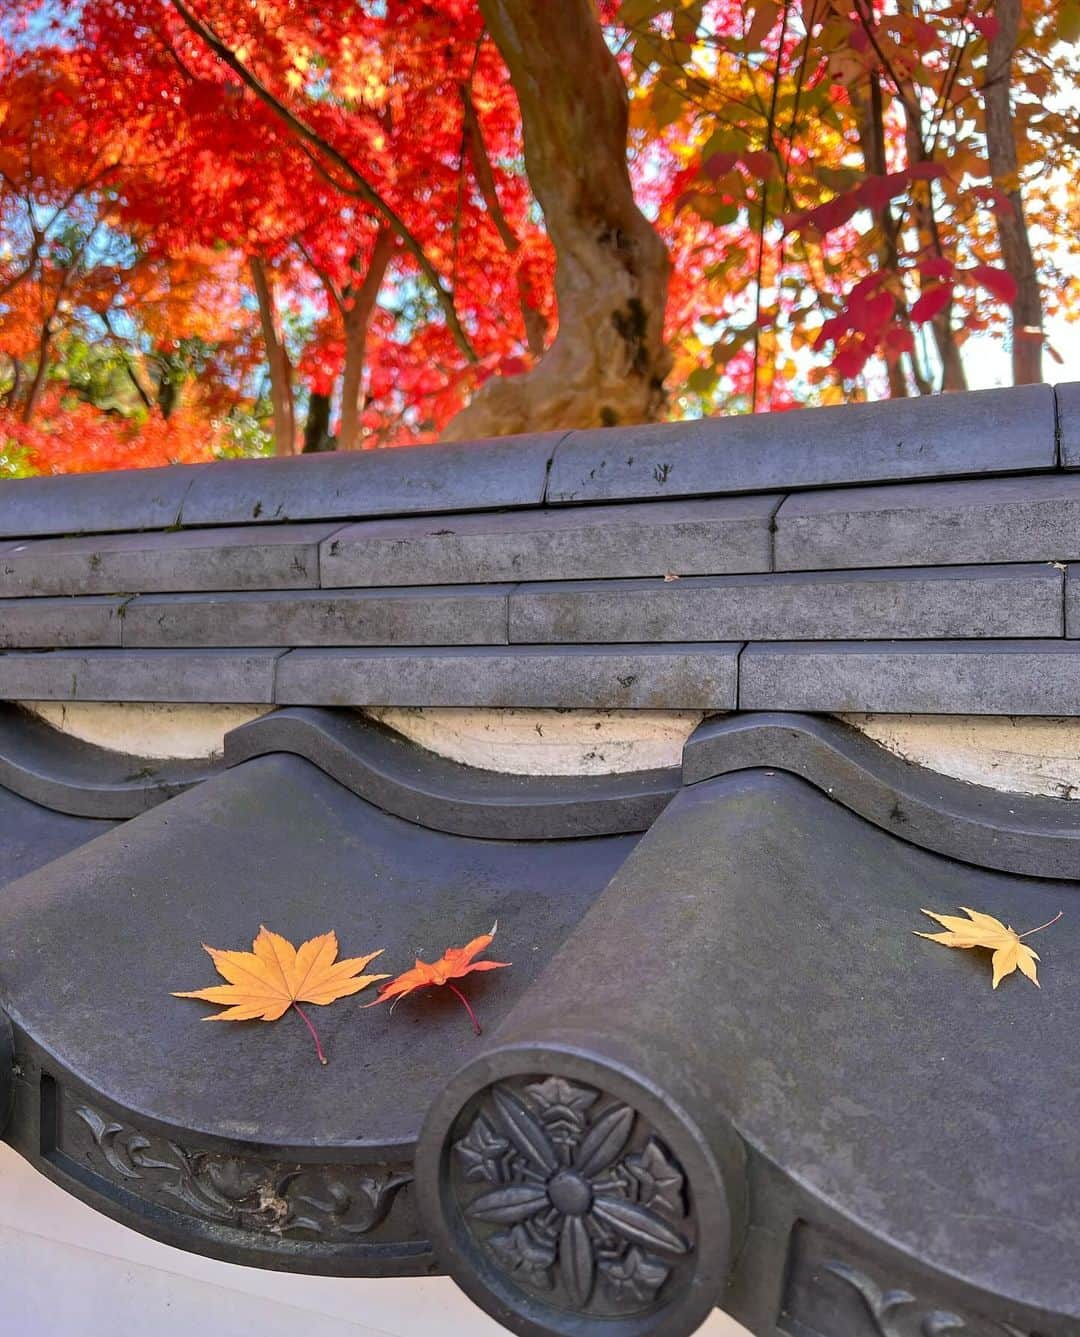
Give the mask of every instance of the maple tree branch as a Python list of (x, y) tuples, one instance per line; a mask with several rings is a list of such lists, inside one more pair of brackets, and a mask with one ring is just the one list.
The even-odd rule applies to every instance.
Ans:
[(297, 145), (300, 151), (320, 177), (336, 191), (351, 198), (358, 198), (358, 192), (349, 186), (344, 184), (336, 178), (320, 160), (314, 150), (307, 144), (301, 141)]
[[(461, 95), (464, 115), (463, 138), (482, 197), (506, 251), (512, 258), (520, 249), (521, 243), (509, 222), (499, 200), (494, 172), (484, 141), (482, 129), (472, 96), (470, 81), (461, 85)], [(530, 352), (538, 357), (543, 353), (547, 331), (546, 322), (540, 312), (529, 300), (528, 286), (519, 270), (517, 276), (518, 300)]]
[(805, 37), (800, 55), (790, 120), (787, 135), (788, 152), (783, 161), (783, 209), (790, 210), (793, 203), (790, 188), (790, 173), (791, 147), (794, 142), (809, 59), (810, 43), (814, 27), (817, 21), (819, 0), (812, 0), (811, 9), (805, 23)]
[(293, 112), (243, 63), (215, 31), (195, 14), (180, 0), (171, 0), (172, 6), (190, 31), (202, 40), (221, 61), (237, 75), (247, 88), (300, 138), (323, 154), (354, 183), (350, 193), (361, 199), (379, 214), (399, 236), (407, 252), (411, 255), (434, 290), (451, 334), (464, 356), (474, 364), (478, 357), (458, 316), (452, 295), (416, 237), (402, 218), (348, 158)]
[(463, 136), (478, 184), (493, 223), (507, 252), (512, 255), (519, 249), (520, 243), (505, 215), (498, 197), (493, 169), (487, 152), (469, 84), (463, 83), (460, 88), (464, 118)]
[(929, 137), (929, 150), (931, 157), (935, 153), (940, 139), (946, 114), (969, 41), (969, 35), (965, 32), (961, 43), (951, 50), (949, 64), (936, 111), (936, 115), (932, 124)]
[(921, 111), (917, 102), (910, 104), (903, 83), (879, 43), (875, 31), (873, 10), (869, 0), (855, 0), (855, 11), (861, 26), (884, 71), (893, 84), (897, 94), (909, 118), (921, 116)]
[(264, 263), (260, 257), (252, 254), (249, 258), (249, 267), (257, 300), (270, 380), (274, 427), (275, 453), (279, 455), (295, 455), (296, 445), (295, 405), (292, 382), (292, 368), (287, 348), (279, 330), (273, 297)]
[[(766, 230), (768, 218), (768, 182), (764, 178), (761, 183), (761, 213), (758, 230), (758, 249), (755, 280), (755, 307), (751, 412), (757, 413), (760, 372), (762, 289)], [(767, 150), (779, 159), (775, 143), (775, 127), (781, 76), (781, 62), (790, 13), (790, 0), (785, 0), (779, 41), (773, 77), (765, 140)]]
[(363, 381), (369, 328), (386, 272), (395, 250), (396, 240), (391, 230), (383, 224), (375, 237), (364, 278), (358, 287), (350, 291), (352, 305), (342, 313), (345, 338), (345, 357), (342, 375), (341, 408), (338, 449), (351, 450), (364, 446), (361, 430), (361, 414), (364, 404)]
[[(22, 420), (26, 425), (31, 422), (37, 410), (44, 390), (48, 372), (48, 359), (53, 339), (57, 331), (56, 318), (69, 285), (101, 225), (99, 221), (87, 234), (73, 253), (69, 264), (63, 268), (49, 312), (42, 323), (38, 341), (38, 361), (23, 409)], [(42, 279), (42, 295), (44, 295), (44, 273)]]
[(337, 285), (326, 270), (316, 262), (309, 249), (300, 237), (294, 237), (293, 243), (309, 266), (323, 284), (333, 304), (340, 316), (344, 319), (346, 314), (346, 309), (343, 297)]
[(123, 370), (133, 386), (146, 409), (151, 412), (154, 407), (154, 400), (141, 382), (134, 367), (131, 355), (124, 346), (126, 342), (114, 327), (110, 314), (110, 310), (107, 308), (100, 313), (100, 317), (107, 333), (111, 338), (121, 345), (121, 349)]
[(181, 58), (173, 42), (171, 42), (165, 34), (162, 34), (162, 40), (168, 55), (177, 67), (183, 77), (192, 83), (196, 81), (196, 76), (187, 66)]
[[(689, 105), (707, 113), (723, 123), (740, 129), (740, 121), (725, 116), (712, 102), (714, 90), (705, 80), (689, 74), (681, 68), (682, 76), (688, 85), (698, 89), (697, 97), (665, 76), (659, 69), (656, 75), (657, 82)], [(762, 103), (736, 97), (732, 95), (726, 98), (727, 102), (765, 120), (767, 113)], [(648, 61), (639, 56), (636, 49), (631, 54), (631, 63), (643, 74), (649, 72), (650, 66)], [(647, 28), (643, 30), (631, 27), (630, 32), (652, 36), (656, 36)]]
[(35, 215), (33, 195), (28, 183), (25, 192), (0, 168), (0, 182), (5, 183), (11, 193), (18, 196), (26, 210), (31, 242), (25, 265), (21, 270), (0, 284), (0, 299), (5, 297), (33, 274), (41, 257), (42, 249), (54, 224), (71, 206), (80, 194), (91, 190), (119, 166), (119, 161), (106, 164), (95, 173), (77, 183), (56, 206), (46, 222), (40, 223)]
[[(875, 68), (869, 74), (869, 107), (863, 98), (851, 97), (865, 169), (869, 175), (884, 176), (887, 172), (886, 135), (881, 72)], [(914, 346), (914, 337), (903, 287), (903, 278), (900, 260), (900, 224), (894, 215), (890, 202), (886, 200), (872, 210), (875, 225), (880, 234), (880, 244), (875, 246), (880, 268), (898, 279), (897, 290), (892, 295), (899, 308), (898, 317), (911, 334)], [(899, 398), (908, 396), (908, 385), (897, 358), (886, 358), (890, 397)], [(911, 359), (914, 382), (920, 394), (929, 392), (930, 386), (923, 378), (913, 353)]]
[(39, 248), (36, 243), (32, 248), (25, 267), (0, 285), (0, 299), (5, 297), (33, 273), (39, 257)]

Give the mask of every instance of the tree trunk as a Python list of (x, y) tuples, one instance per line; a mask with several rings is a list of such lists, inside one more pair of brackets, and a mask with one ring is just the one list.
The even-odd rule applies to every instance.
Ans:
[(312, 391), (309, 398), (308, 412), (306, 417), (302, 450), (302, 454), (329, 452), (334, 451), (336, 443), (330, 432), (331, 411), (332, 407), (331, 398), (328, 394)]
[[(884, 175), (887, 170), (885, 150), (884, 113), (879, 74), (875, 69), (870, 76), (869, 101), (859, 96), (854, 86), (850, 91), (865, 169), (867, 175)], [(896, 279), (900, 288), (900, 274), (898, 236), (898, 225), (889, 205), (873, 211), (879, 242), (877, 248), (879, 266)], [(886, 359), (890, 398), (906, 397), (908, 393), (907, 382), (898, 358)], [(898, 317), (911, 330), (906, 304), (898, 297)]]
[(39, 337), (35, 371), (29, 386), (22, 413), (22, 419), (25, 424), (30, 424), (37, 411), (46, 384), (53, 329), (51, 315), (42, 325)]
[(167, 369), (163, 373), (159, 385), (157, 402), (164, 419), (168, 421), (179, 407), (182, 399), (184, 382), (180, 373)]
[(557, 258), (556, 288), (559, 328), (554, 341), (534, 368), (519, 376), (490, 378), (443, 435), (449, 440), (527, 431), (641, 422), (657, 417), (665, 402), (663, 383), (672, 363), (663, 336), (669, 269), (667, 250), (633, 198), (626, 158), (628, 99), (622, 75), (599, 26), (593, 0), (479, 0), (484, 19), (507, 64), (522, 112), (527, 175), (542, 209)]
[(389, 227), (383, 226), (377, 235), (364, 279), (354, 296), (352, 306), (344, 311), (345, 355), (343, 378), (340, 427), (337, 448), (344, 451), (364, 448), (360, 420), (364, 401), (363, 382), (367, 334), (385, 272), (395, 247), (394, 236)]
[(1022, 384), (1042, 381), (1042, 306), (1039, 282), (1028, 234), (1018, 176), (1018, 159), (1011, 104), (1012, 62), (1017, 43), (1021, 14), (1021, 0), (998, 0), (993, 11), (1000, 27), (989, 45), (987, 72), (983, 89), (989, 166), (993, 181), (1005, 191), (1012, 209), (997, 210), (997, 228), (1005, 267), (1016, 283), (1017, 295), (1012, 312), (1012, 358), (1014, 383)]
[[(952, 304), (951, 299), (941, 313), (928, 324), (942, 368), (942, 392), (954, 392), (967, 390), (967, 380), (952, 320)], [(905, 141), (909, 166), (932, 162), (934, 156), (928, 151), (918, 110), (918, 98), (914, 83), (902, 79), (898, 86), (903, 99), (905, 114)], [(927, 182), (913, 186), (913, 215), (920, 243), (920, 250), (927, 246), (939, 257), (945, 258), (936, 216), (932, 183)]]
[(943, 392), (960, 392), (968, 390), (967, 380), (954, 330), (952, 326), (952, 305), (951, 300), (939, 316), (935, 317), (932, 323), (934, 335), (942, 362), (942, 383), (941, 388)]
[(295, 409), (292, 386), (292, 369), (279, 331), (272, 294), (264, 265), (260, 257), (252, 256), (249, 262), (254, 287), (258, 302), (261, 325), (269, 368), (274, 429), (274, 453), (279, 456), (296, 454), (296, 432)]

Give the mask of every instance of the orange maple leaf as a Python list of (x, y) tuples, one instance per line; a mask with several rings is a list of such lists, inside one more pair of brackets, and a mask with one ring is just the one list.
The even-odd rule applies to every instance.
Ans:
[(481, 1035), (481, 1028), (474, 1011), (465, 996), (452, 981), (473, 972), (493, 970), (508, 967), (511, 963), (491, 961), (475, 961), (475, 957), (488, 948), (494, 938), (498, 925), (496, 921), (489, 933), (476, 937), (464, 946), (448, 948), (439, 960), (430, 964), (417, 958), (414, 967), (380, 987), (378, 999), (363, 1006), (371, 1007), (394, 999), (394, 1007), (400, 999), (419, 989), (431, 986), (446, 986), (459, 998), (468, 1013), (476, 1034)]
[(1051, 926), (1062, 917), (1063, 911), (1047, 922), (1020, 934), (993, 916), (965, 907), (960, 907), (969, 918), (945, 915), (925, 909), (920, 911), (944, 926), (945, 932), (930, 933), (914, 931), (916, 935), (952, 948), (969, 949), (979, 947), (992, 951), (992, 987), (996, 990), (1001, 980), (1017, 970), (1038, 987), (1037, 966), (1040, 958), (1022, 939)]
[(198, 999), (226, 1006), (224, 1011), (203, 1018), (214, 1021), (277, 1020), (291, 1007), (300, 1015), (313, 1037), (320, 1063), (327, 1063), (316, 1029), (298, 1003), (305, 1002), (322, 1006), (360, 991), (376, 981), (389, 978), (388, 974), (359, 974), (383, 949), (361, 957), (336, 961), (340, 945), (333, 931), (306, 941), (297, 949), (289, 941), (261, 926), (250, 952), (218, 950), (203, 944), (219, 973), (229, 983), (195, 991), (175, 992), (173, 996)]

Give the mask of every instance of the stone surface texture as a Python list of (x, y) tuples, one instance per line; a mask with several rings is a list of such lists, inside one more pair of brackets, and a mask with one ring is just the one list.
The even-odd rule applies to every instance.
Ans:
[(991, 474), (1053, 468), (1057, 461), (1054, 392), (1045, 385), (941, 397), (849, 405), (815, 410), (812, 420), (800, 412), (705, 419), (683, 423), (574, 432), (556, 448), (547, 494), (549, 501), (580, 502), (811, 487), (872, 481)]
[(565, 649), (551, 646), (517, 646), (500, 649), (296, 649), (281, 659), (274, 698), (281, 704), (357, 705), (468, 706), (479, 700), (493, 707), (558, 707), (588, 709), (628, 709), (725, 710), (735, 708), (738, 645), (720, 643), (704, 645), (579, 645)]
[[(1074, 1126), (1080, 1079), (1067, 1039), (1080, 1023), (1080, 933), (1068, 907), (1080, 884), (1080, 826), (1072, 803), (1080, 761), (1080, 627), (1077, 388), (1037, 386), (936, 399), (322, 458), (270, 460), (0, 485), (0, 1068), (0, 1136), (43, 1174), (102, 1214), (170, 1246), (269, 1271), (423, 1277), (442, 1266), (505, 1327), (526, 1337), (689, 1337), (719, 1304), (759, 1337), (883, 1337), (958, 1330), (976, 1337), (1074, 1337), (1080, 1323), (1080, 1180)], [(396, 1009), (315, 1008), (330, 1063), (319, 1064), (302, 1011), (271, 1026), (203, 1026), (207, 1008), (166, 993), (211, 983), (203, 942), (242, 948), (262, 921), (297, 943), (333, 925), (344, 956), (385, 949), (378, 966), (397, 974), (496, 922), (498, 970), (468, 976), (466, 1013), (451, 990), (419, 990)], [(992, 994), (987, 960), (916, 938), (921, 908), (969, 904), (1040, 935), (1042, 991), (1017, 975)], [(174, 760), (179, 736), (201, 739), (188, 760)]]
[(83, 536), (12, 543), (0, 551), (0, 596), (70, 595), (133, 592), (308, 588), (319, 584), (319, 544), (339, 528), (338, 524), (278, 525), (271, 529), (233, 528), (198, 529)]
[(998, 641), (985, 642), (937, 641), (873, 644), (862, 642), (756, 644), (745, 648), (740, 659), (740, 705), (741, 709), (821, 710), (833, 712), (1023, 715), (1080, 715), (1080, 646), (1064, 641)]
[[(415, 711), (571, 710), (700, 711), (786, 707), (815, 711), (1072, 717), (1080, 708), (1073, 643), (1080, 643), (1080, 385), (1022, 387), (918, 400), (405, 449), (7, 482), (0, 490), (0, 700), (266, 706), (308, 704), (409, 711), (395, 723), (475, 756), (478, 749)], [(536, 747), (550, 747), (552, 771), (595, 764), (587, 744), (563, 745), (537, 718)], [(500, 764), (535, 768), (490, 739)], [(621, 766), (622, 746), (605, 742), (605, 760)]]
[(782, 499), (778, 494), (678, 502), (469, 514), (433, 519), (418, 517), (360, 523), (340, 531), (322, 545), (322, 582), (324, 586), (396, 585), (490, 581), (602, 579), (635, 576), (685, 575), (769, 570), (770, 519)]
[(1046, 566), (994, 566), (825, 573), (805, 572), (756, 576), (694, 577), (672, 581), (579, 582), (520, 586), (510, 598), (510, 642), (774, 640), (778, 639), (921, 639), (939, 637), (1058, 636), (1062, 634), (1062, 573)]
[(1080, 551), (1080, 475), (1054, 474), (963, 481), (824, 490), (787, 497), (775, 517), (775, 549), (777, 570), (894, 566), (927, 566), (955, 564), (1073, 560)]

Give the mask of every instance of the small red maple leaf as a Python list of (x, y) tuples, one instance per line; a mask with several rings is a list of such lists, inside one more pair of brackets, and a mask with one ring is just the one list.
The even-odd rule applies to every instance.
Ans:
[(379, 997), (365, 1006), (370, 1007), (392, 1000), (395, 1007), (400, 999), (417, 990), (431, 986), (446, 986), (457, 996), (467, 1011), (476, 1034), (481, 1035), (481, 1027), (473, 1009), (463, 993), (452, 981), (473, 972), (488, 971), (508, 967), (510, 963), (473, 959), (489, 947), (499, 926), (496, 921), (489, 933), (476, 937), (464, 946), (448, 948), (438, 961), (429, 964), (417, 958), (414, 966), (379, 988)]

